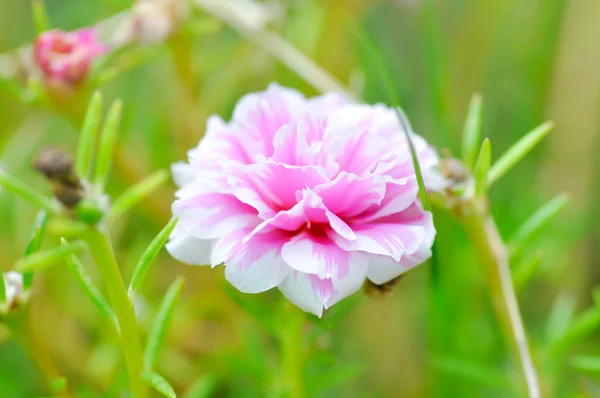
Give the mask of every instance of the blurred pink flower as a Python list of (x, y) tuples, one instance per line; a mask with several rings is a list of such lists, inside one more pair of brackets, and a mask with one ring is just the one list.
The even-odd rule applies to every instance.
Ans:
[(34, 58), (44, 77), (52, 82), (74, 85), (80, 82), (86, 75), (89, 69), (91, 63), (95, 57), (108, 51), (108, 48), (96, 39), (96, 32), (94, 28), (84, 28), (77, 31), (71, 32), (65, 32), (61, 30), (53, 30), (45, 32), (39, 35), (34, 44)]
[[(377, 284), (385, 283), (429, 258), (435, 234), (431, 213), (423, 210), (418, 198), (418, 187), (406, 138), (394, 111), (386, 106), (352, 104), (335, 93), (306, 100), (299, 92), (272, 84), (266, 91), (247, 95), (238, 102), (230, 124), (215, 115), (208, 119), (206, 136), (189, 154), (189, 163), (174, 164), (173, 172), (176, 183), (180, 186), (172, 212), (181, 219), (170, 238), (167, 248), (174, 257), (188, 264), (215, 266), (224, 263), (226, 279), (242, 292), (255, 293), (278, 287), (285, 296), (299, 307), (321, 317), (323, 310), (358, 290), (367, 278)], [(434, 189), (439, 180), (435, 169), (438, 162), (437, 154), (422, 137), (412, 134), (428, 187)]]

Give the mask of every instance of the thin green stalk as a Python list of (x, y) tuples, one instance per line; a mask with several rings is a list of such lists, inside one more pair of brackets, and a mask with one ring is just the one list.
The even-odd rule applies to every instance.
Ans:
[(486, 278), (494, 309), (502, 327), (505, 337), (510, 344), (521, 364), (528, 392), (528, 398), (540, 398), (540, 387), (536, 371), (530, 353), (511, 275), (508, 259), (507, 249), (501, 237), (493, 219), (485, 210), (481, 209), (480, 202), (472, 202), (473, 206), (468, 213), (461, 220), (484, 267)]
[(305, 357), (303, 347), (303, 337), (304, 313), (298, 309), (289, 304), (284, 314), (284, 320), (285, 324), (281, 331), (280, 339), (281, 361), (282, 374), (284, 385), (288, 398), (305, 398), (305, 394), (303, 373)]
[(92, 256), (98, 268), (107, 290), (118, 322), (122, 349), (126, 364), (133, 398), (143, 398), (147, 396), (147, 390), (139, 375), (143, 368), (143, 359), (142, 350), (136, 317), (133, 305), (129, 299), (123, 280), (120, 273), (110, 241), (107, 235), (91, 227), (84, 235)]

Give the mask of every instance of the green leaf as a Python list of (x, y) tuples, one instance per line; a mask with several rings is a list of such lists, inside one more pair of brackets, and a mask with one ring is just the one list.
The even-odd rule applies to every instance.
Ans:
[(47, 210), (51, 213), (55, 213), (57, 210), (53, 202), (49, 199), (35, 192), (20, 180), (8, 174), (0, 168), (0, 186), (3, 186), (6, 190), (15, 194), (43, 209)]
[(150, 331), (147, 344), (144, 353), (144, 364), (146, 369), (152, 369), (161, 346), (164, 340), (166, 332), (174, 311), (175, 305), (181, 293), (184, 281), (182, 277), (178, 277), (168, 289), (162, 302), (161, 303), (154, 320), (153, 325)]
[(595, 306), (588, 309), (576, 317), (571, 323), (568, 329), (557, 339), (551, 344), (551, 349), (550, 351), (551, 355), (556, 355), (571, 345), (581, 340), (600, 327), (600, 308)]
[(137, 289), (152, 263), (165, 244), (178, 221), (178, 218), (173, 218), (159, 233), (151, 242), (142, 255), (133, 273), (128, 289), (129, 297), (133, 300)]
[(36, 34), (38, 35), (50, 29), (50, 24), (45, 5), (43, 0), (32, 0), (32, 9), (34, 25), (36, 30)]
[(412, 128), (405, 114), (399, 107), (395, 107), (396, 114), (402, 127), (407, 140), (409, 145), (410, 150), (414, 168), (417, 179), (419, 190), (419, 192), (424, 209), (428, 211), (432, 211), (432, 208), (428, 198), (426, 189), (423, 178), (422, 173), (419, 162), (413, 142), (411, 136), (413, 132)]
[[(43, 237), (45, 232), (48, 219), (48, 212), (44, 210), (41, 210), (36, 218), (35, 227), (29, 242), (26, 248), (25, 252), (25, 256), (31, 255), (39, 250), (41, 246)], [(33, 280), (33, 271), (23, 273), (23, 280), (24, 290), (27, 291), (31, 287)]]
[(475, 163), (478, 149), (480, 145), (481, 135), (482, 105), (482, 98), (479, 93), (475, 93), (472, 98), (469, 107), (463, 133), (462, 151), (461, 158), (465, 166), (470, 170), (475, 170)]
[(2, 309), (5, 305), (7, 301), (6, 292), (6, 287), (4, 278), (4, 274), (0, 268), (0, 309)]
[(553, 127), (553, 122), (545, 122), (528, 133), (515, 144), (494, 163), (489, 172), (488, 179), (488, 184), (492, 184), (509, 171), (546, 137)]
[(98, 139), (98, 134), (101, 122), (102, 108), (102, 96), (99, 92), (95, 92), (92, 96), (87, 109), (79, 139), (79, 142), (76, 154), (75, 167), (76, 173), (81, 177), (87, 180), (91, 177), (91, 173), (94, 150)]
[[(106, 317), (116, 324), (116, 320), (114, 312), (108, 303), (93, 284), (91, 279), (86, 272), (84, 267), (78, 258), (74, 255), (68, 255), (65, 260), (69, 269), (84, 292), (84, 293), (96, 308)], [(68, 245), (67, 241), (63, 238), (61, 240), (62, 248)]]
[(432, 364), (437, 368), (450, 374), (464, 378), (469, 381), (504, 389), (505, 390), (510, 390), (511, 386), (510, 380), (501, 372), (496, 369), (477, 363), (468, 362), (461, 359), (446, 357), (433, 359)]
[(512, 276), (515, 289), (518, 292), (522, 290), (532, 278), (535, 273), (539, 267), (542, 259), (542, 255), (541, 252), (534, 252), (523, 260), (516, 266), (514, 268), (512, 272)]
[(476, 162), (474, 170), (475, 182), (475, 195), (480, 197), (486, 194), (488, 186), (488, 174), (490, 166), (491, 160), (491, 145), (490, 141), (487, 137), (483, 142)]
[(177, 398), (176, 394), (173, 388), (166, 379), (157, 373), (151, 371), (145, 370), (140, 373), (140, 377), (150, 386), (155, 390), (160, 393), (164, 396), (170, 398)]
[(116, 100), (112, 105), (107, 116), (102, 130), (96, 165), (95, 174), (93, 181), (100, 190), (103, 190), (107, 180), (111, 165), (115, 145), (119, 131), (122, 112), (122, 103), (120, 100)]
[(549, 201), (540, 208), (516, 230), (508, 241), (509, 252), (511, 256), (518, 254), (530, 240), (538, 234), (561, 210), (565, 208), (568, 203), (568, 198), (566, 194), (561, 193)]
[(572, 364), (576, 369), (588, 372), (600, 372), (600, 357), (583, 356), (579, 356), (572, 359)]
[(150, 195), (161, 185), (169, 179), (169, 174), (167, 170), (160, 170), (131, 187), (120, 196), (115, 202), (109, 212), (109, 223), (112, 222), (120, 217), (130, 209)]
[(26, 272), (46, 268), (57, 263), (64, 261), (67, 257), (84, 249), (87, 246), (81, 241), (76, 241), (65, 246), (37, 252), (21, 259), (15, 264), (15, 269), (20, 272)]
[(208, 398), (212, 396), (215, 392), (218, 386), (218, 379), (213, 375), (204, 375), (194, 382), (185, 393), (184, 398)]
[(555, 300), (550, 311), (544, 332), (544, 341), (547, 343), (551, 343), (557, 340), (561, 336), (565, 334), (569, 327), (576, 309), (576, 300), (570, 295), (563, 293), (558, 296)]

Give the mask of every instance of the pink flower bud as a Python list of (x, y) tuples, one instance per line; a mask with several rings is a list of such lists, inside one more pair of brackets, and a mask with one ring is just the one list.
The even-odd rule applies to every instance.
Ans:
[(94, 28), (85, 28), (80, 30), (72, 32), (66, 32), (58, 29), (45, 32), (40, 35), (36, 40), (34, 46), (34, 58), (44, 77), (51, 81), (71, 85), (75, 85), (82, 81), (86, 75), (93, 59), (97, 56), (106, 52), (108, 48), (98, 41), (96, 37), (96, 32)]

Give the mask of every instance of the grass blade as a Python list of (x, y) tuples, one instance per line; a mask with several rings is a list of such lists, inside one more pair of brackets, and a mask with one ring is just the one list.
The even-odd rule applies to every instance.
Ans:
[(549, 201), (540, 208), (528, 219), (520, 226), (517, 229), (508, 241), (508, 246), (511, 257), (520, 252), (527, 243), (540, 232), (543, 228), (547, 226), (550, 222), (561, 210), (565, 208), (569, 200), (567, 194), (561, 193)]
[(218, 386), (218, 381), (216, 377), (210, 374), (208, 375), (204, 375), (194, 382), (189, 388), (186, 392), (184, 398), (207, 398), (212, 397), (214, 393)]
[(113, 205), (109, 213), (109, 222), (118, 218), (141, 201), (147, 197), (155, 190), (169, 179), (169, 172), (166, 170), (160, 170), (131, 187), (118, 198)]
[(178, 221), (178, 218), (173, 218), (157, 235), (143, 253), (133, 273), (128, 289), (129, 297), (133, 300), (135, 296), (135, 293), (141, 282), (141, 281), (147, 272), (151, 264), (165, 244)]
[(106, 118), (104, 126), (102, 130), (99, 149), (97, 154), (97, 158), (95, 174), (93, 181), (102, 191), (106, 183), (110, 169), (115, 145), (120, 128), (120, 124), (122, 112), (122, 103), (120, 100), (116, 100), (111, 107)]
[(545, 122), (528, 133), (523, 137), (498, 159), (490, 169), (488, 181), (490, 185), (492, 184), (505, 174), (521, 160), (546, 137), (553, 127), (553, 122)]
[(593, 372), (595, 373), (600, 372), (600, 357), (583, 356), (579, 356), (572, 359), (572, 364), (576, 369), (588, 372)]
[(469, 107), (463, 133), (463, 137), (461, 158), (463, 162), (470, 170), (474, 170), (477, 152), (481, 138), (482, 103), (482, 98), (479, 93), (475, 93), (472, 98)]
[(409, 146), (419, 189), (419, 192), (424, 209), (428, 211), (432, 211), (431, 205), (429, 201), (426, 189), (424, 182), (422, 173), (419, 162), (413, 142), (411, 136), (410, 136), (413, 132), (412, 128), (405, 114), (399, 107), (394, 107), (396, 112), (400, 123), (406, 136)]
[[(103, 315), (109, 319), (116, 325), (116, 320), (114, 312), (108, 303), (93, 284), (83, 265), (77, 257), (73, 254), (66, 256), (65, 260), (69, 269), (82, 289), (84, 293), (92, 303), (101, 313)], [(63, 238), (61, 241), (62, 248), (68, 245), (67, 241)]]
[(32, 6), (33, 20), (37, 35), (50, 29), (50, 24), (45, 5), (43, 0), (32, 0)]
[(520, 263), (516, 266), (512, 272), (513, 281), (516, 291), (518, 292), (522, 290), (532, 278), (539, 267), (542, 259), (542, 254), (539, 252), (535, 252), (527, 257)]
[(140, 376), (142, 380), (143, 380), (150, 386), (155, 390), (160, 393), (164, 396), (170, 398), (177, 398), (176, 394), (173, 388), (167, 380), (163, 377), (157, 373), (150, 371), (141, 371)]
[(6, 292), (6, 287), (4, 278), (4, 274), (3, 274), (0, 269), (0, 309), (1, 311), (4, 307), (7, 301)]
[(486, 194), (488, 187), (488, 175), (491, 162), (491, 145), (490, 141), (487, 137), (483, 142), (476, 162), (474, 170), (475, 182), (475, 195), (480, 197)]
[(102, 108), (102, 97), (99, 92), (95, 92), (92, 96), (84, 119), (76, 155), (75, 166), (76, 173), (82, 178), (89, 179), (91, 171), (94, 151), (98, 136), (98, 132), (100, 127)]
[[(32, 234), (32, 236), (26, 248), (25, 252), (25, 256), (29, 256), (40, 249), (43, 237), (46, 227), (48, 219), (48, 212), (42, 209), (38, 214), (35, 224), (35, 228)], [(33, 280), (33, 272), (30, 271), (23, 274), (23, 280), (24, 290), (27, 291), (31, 287)]]
[(81, 241), (75, 241), (64, 246), (42, 251), (40, 251), (23, 258), (16, 263), (15, 269), (20, 272), (24, 272), (42, 269), (63, 261), (69, 256), (82, 250), (87, 246)]
[(167, 291), (163, 300), (161, 303), (154, 320), (153, 325), (150, 331), (148, 340), (144, 354), (144, 364), (146, 369), (152, 369), (161, 346), (164, 340), (167, 329), (173, 314), (174, 308), (183, 288), (184, 281), (182, 277), (176, 279)]
[(54, 204), (50, 199), (39, 194), (33, 190), (20, 180), (10, 175), (1, 169), (0, 170), (0, 186), (4, 187), (6, 190), (15, 194), (43, 209), (47, 210), (48, 212), (53, 213), (57, 210)]

